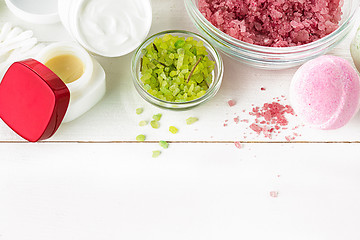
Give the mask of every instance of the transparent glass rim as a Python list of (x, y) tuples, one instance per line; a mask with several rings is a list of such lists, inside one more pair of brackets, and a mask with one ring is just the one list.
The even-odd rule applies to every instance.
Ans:
[(323, 45), (332, 41), (342, 34), (343, 31), (346, 30), (354, 18), (356, 12), (358, 12), (358, 8), (360, 5), (360, 1), (358, 1), (355, 8), (351, 10), (351, 13), (337, 29), (328, 35), (322, 38), (310, 43), (302, 45), (291, 47), (270, 47), (258, 45), (253, 44), (242, 41), (228, 35), (217, 28), (204, 17), (198, 8), (194, 0), (184, 0), (188, 11), (190, 10), (196, 17), (195, 21), (198, 20), (206, 27), (211, 31), (216, 33), (223, 41), (225, 41), (233, 47), (241, 49), (242, 51), (246, 50), (251, 51), (261, 52), (269, 54), (294, 53), (298, 52), (302, 52), (315, 49)]
[[(179, 109), (190, 108), (208, 100), (215, 95), (220, 87), (222, 81), (224, 68), (223, 65), (223, 61), (219, 53), (213, 46), (210, 42), (198, 34), (189, 31), (181, 30), (167, 30), (155, 34), (147, 38), (136, 50), (132, 58), (131, 63), (131, 71), (134, 84), (136, 87), (136, 89), (141, 91), (140, 95), (146, 100), (151, 99), (151, 103), (155, 104), (161, 107), (173, 109)], [(150, 44), (156, 38), (166, 34), (181, 34), (186, 35), (189, 37), (195, 37), (204, 42), (204, 46), (207, 48), (209, 56), (210, 54), (215, 62), (215, 67), (218, 74), (214, 74), (214, 78), (212, 83), (204, 95), (196, 99), (190, 101), (182, 102), (172, 102), (163, 100), (155, 97), (149, 93), (144, 89), (143, 84), (140, 79), (138, 75), (138, 71), (137, 66), (142, 54), (141, 50)]]

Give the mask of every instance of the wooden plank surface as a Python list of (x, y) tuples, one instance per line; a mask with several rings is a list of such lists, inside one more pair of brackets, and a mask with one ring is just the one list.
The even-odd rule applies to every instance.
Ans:
[[(173, 144), (156, 159), (151, 159), (151, 151), (160, 147), (156, 144), (141, 143), (135, 144), (65, 144), (44, 143), (40, 144), (0, 144), (1, 159), (0, 164), (0, 240), (97, 239), (161, 239), (208, 239), (274, 239), (281, 240), (296, 239), (336, 240), (341, 239), (356, 240), (360, 238), (359, 226), (360, 220), (360, 183), (359, 179), (360, 163), (360, 149), (357, 144), (246, 144), (239, 150), (232, 144)], [(270, 191), (278, 191), (278, 198), (270, 197)]]

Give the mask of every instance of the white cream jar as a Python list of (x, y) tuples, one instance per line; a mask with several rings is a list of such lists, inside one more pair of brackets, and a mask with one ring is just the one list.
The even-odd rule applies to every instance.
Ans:
[(89, 110), (98, 102), (99, 102), (106, 92), (105, 72), (99, 63), (92, 58), (82, 47), (75, 43), (71, 42), (57, 42), (47, 46), (41, 50), (35, 59), (42, 63), (46, 66), (61, 78), (68, 88), (70, 92), (70, 102), (65, 116), (63, 122), (68, 122), (77, 118)]
[(116, 57), (124, 55), (136, 49), (146, 37), (150, 29), (152, 20), (152, 10), (150, 0), (61, 0), (58, 5), (59, 15), (62, 22), (65, 27), (75, 40), (88, 50), (99, 55), (109, 57)]

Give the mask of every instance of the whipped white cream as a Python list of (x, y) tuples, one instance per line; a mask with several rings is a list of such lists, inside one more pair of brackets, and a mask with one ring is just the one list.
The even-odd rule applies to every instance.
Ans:
[(103, 56), (112, 57), (124, 55), (132, 51), (141, 44), (141, 43), (146, 37), (151, 26), (152, 18), (152, 12), (150, 2), (149, 0), (86, 0), (81, 3), (79, 8), (76, 28), (82, 44), (91, 51)]

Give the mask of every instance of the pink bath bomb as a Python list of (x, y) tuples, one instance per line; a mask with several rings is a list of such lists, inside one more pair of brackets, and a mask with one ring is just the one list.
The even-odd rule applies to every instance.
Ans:
[(290, 89), (290, 100), (295, 113), (308, 125), (315, 128), (324, 129), (336, 129), (341, 127), (348, 123), (352, 117), (356, 114), (359, 106), (360, 88), (360, 80), (358, 74), (350, 64), (345, 60), (339, 57), (326, 55), (319, 57), (308, 62), (299, 68), (293, 77)]

